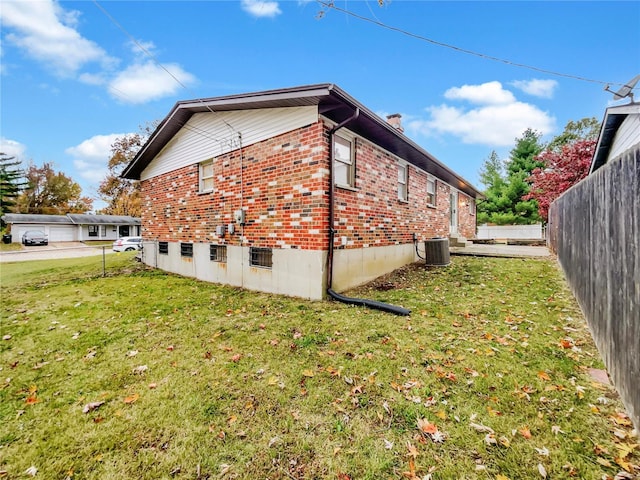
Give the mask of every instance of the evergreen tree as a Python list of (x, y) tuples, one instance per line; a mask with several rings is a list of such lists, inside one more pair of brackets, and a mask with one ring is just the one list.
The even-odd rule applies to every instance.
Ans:
[(485, 199), (479, 201), (477, 205), (477, 220), (479, 224), (489, 223), (492, 222), (491, 217), (501, 209), (502, 202), (501, 197), (506, 185), (504, 177), (504, 169), (503, 162), (495, 151), (492, 151), (490, 155), (484, 162), (479, 176), (481, 184), (485, 186)]
[(532, 224), (541, 220), (538, 211), (537, 203), (535, 199), (522, 200), (529, 193), (530, 187), (529, 179), (533, 170), (544, 165), (535, 158), (542, 151), (543, 147), (540, 143), (540, 134), (528, 128), (520, 139), (516, 139), (516, 146), (511, 150), (509, 159), (505, 164), (504, 173), (500, 160), (495, 152), (486, 160), (480, 173), (481, 181), (487, 188), (485, 192), (486, 199), (478, 203), (478, 223), (492, 223), (500, 225), (511, 224)]
[(16, 200), (22, 190), (28, 185), (24, 178), (24, 172), (19, 168), (20, 162), (15, 160), (15, 157), (11, 157), (3, 153), (0, 153), (0, 216), (13, 211), (16, 204)]

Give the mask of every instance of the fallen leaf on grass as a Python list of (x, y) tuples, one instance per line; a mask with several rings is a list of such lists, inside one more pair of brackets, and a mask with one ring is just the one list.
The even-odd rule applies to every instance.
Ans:
[(95, 410), (105, 403), (104, 401), (99, 401), (97, 402), (92, 402), (88, 403), (83, 407), (82, 412), (83, 413), (88, 413), (94, 410)]
[(139, 395), (138, 393), (134, 393), (134, 394), (125, 398), (124, 401), (125, 404), (130, 404), (135, 402), (139, 399)]
[(532, 435), (529, 428), (526, 426), (522, 428), (517, 431), (526, 439), (530, 439), (532, 436)]
[(633, 452), (636, 448), (640, 446), (640, 444), (618, 444), (616, 447), (620, 453), (620, 457), (624, 459), (625, 458)]
[(616, 416), (612, 416), (610, 417), (617, 425), (624, 426), (632, 426), (632, 423), (627, 415), (623, 413), (617, 413)]
[(25, 400), (25, 404), (28, 405), (32, 405), (38, 403), (39, 401), (39, 400), (34, 392), (33, 394), (30, 394)]
[(499, 443), (506, 448), (509, 448), (510, 446), (510, 442), (508, 438), (504, 436), (500, 436), (498, 440)]
[(30, 476), (35, 477), (38, 471), (38, 470), (35, 466), (31, 466), (24, 472), (25, 474)]
[(490, 427), (472, 422), (471, 421), (470, 426), (475, 429), (479, 432), (484, 433), (488, 433), (492, 434), (496, 432)]
[(612, 465), (610, 461), (604, 458), (600, 457), (599, 457), (595, 460), (601, 465), (607, 467), (612, 467)]
[(537, 467), (538, 469), (538, 471), (543, 478), (547, 478), (547, 473), (545, 468), (540, 462)]
[(549, 450), (545, 447), (541, 448), (535, 448), (536, 452), (540, 455), (545, 456), (549, 456)]
[(420, 454), (419, 453), (415, 446), (414, 446), (409, 442), (407, 442), (407, 445), (408, 453), (405, 455), (410, 457), (413, 459), (418, 458), (416, 457)]
[(313, 370), (309, 369), (307, 369), (303, 371), (302, 374), (304, 377), (310, 378), (314, 377), (314, 373)]
[(418, 429), (423, 433), (429, 434), (433, 434), (438, 431), (438, 429), (436, 425), (432, 423), (425, 419), (418, 419), (417, 422)]
[(619, 457), (615, 457), (614, 461), (625, 470), (630, 473), (632, 472), (633, 468), (631, 464), (624, 459)]
[(484, 442), (488, 445), (496, 445), (497, 443), (497, 441), (495, 437), (495, 434), (489, 433), (486, 436), (485, 434)]
[(141, 365), (139, 366), (134, 368), (132, 371), (133, 374), (141, 374), (148, 370), (148, 366), (146, 365)]
[(551, 428), (552, 433), (555, 435), (556, 435), (559, 433), (564, 433), (566, 432), (562, 431), (560, 427), (556, 425), (553, 425)]
[(549, 375), (545, 372), (543, 371), (539, 371), (537, 375), (540, 379), (547, 381), (550, 381), (551, 379)]

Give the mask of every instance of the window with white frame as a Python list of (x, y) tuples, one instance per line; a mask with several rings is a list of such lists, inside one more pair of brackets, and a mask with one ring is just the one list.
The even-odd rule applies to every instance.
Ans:
[(427, 206), (436, 206), (436, 182), (435, 178), (429, 177), (427, 179), (426, 195), (427, 199)]
[(336, 185), (353, 187), (355, 182), (354, 155), (353, 141), (347, 139), (341, 136), (334, 135), (334, 180)]
[(404, 201), (408, 201), (408, 166), (402, 163), (398, 163), (398, 199)]
[(199, 192), (205, 192), (212, 191), (214, 182), (213, 161), (209, 160), (210, 161), (203, 162), (199, 164)]
[(469, 214), (472, 216), (474, 216), (476, 212), (475, 201), (472, 197), (468, 202), (469, 210)]

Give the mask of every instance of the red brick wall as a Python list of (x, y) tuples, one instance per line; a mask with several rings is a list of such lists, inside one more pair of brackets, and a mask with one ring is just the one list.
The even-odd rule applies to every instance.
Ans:
[[(142, 182), (143, 204), (142, 220), (144, 237), (164, 241), (218, 242), (240, 245), (242, 234), (246, 238), (245, 245), (277, 248), (326, 249), (328, 238), (328, 148), (323, 136), (323, 123), (317, 123), (247, 147), (218, 157), (214, 160), (214, 190), (208, 193), (198, 193), (198, 165), (192, 165)], [(217, 225), (233, 223), (233, 212), (241, 208), (246, 210), (244, 233), (238, 224), (233, 235), (227, 234), (220, 240), (215, 234)]]
[[(214, 160), (214, 191), (202, 194), (198, 192), (198, 165), (192, 165), (142, 182), (143, 204), (142, 220), (144, 237), (161, 241), (184, 241), (240, 244), (242, 234), (246, 239), (243, 244), (263, 247), (326, 250), (328, 241), (329, 127), (319, 122), (314, 124), (247, 147), (218, 157)], [(426, 205), (427, 174), (409, 165), (408, 202), (399, 201), (397, 193), (397, 159), (359, 137), (356, 141), (356, 191), (335, 188), (336, 247), (342, 247), (342, 237), (347, 237), (347, 249), (411, 243), (414, 232), (420, 240), (449, 234), (449, 186), (437, 180), (436, 209)], [(219, 239), (215, 234), (217, 225), (233, 223), (233, 212), (241, 208), (246, 210), (246, 224), (243, 231), (237, 224), (235, 234)], [(463, 205), (466, 196), (460, 193), (459, 229), (466, 237), (471, 230), (475, 231), (475, 220)]]
[(475, 209), (476, 205), (474, 199), (460, 192), (459, 195), (459, 223), (458, 230), (466, 239), (471, 239), (476, 237), (476, 222)]
[(408, 201), (398, 200), (398, 159), (359, 137), (356, 142), (356, 191), (336, 188), (336, 245), (341, 245), (341, 237), (346, 236), (348, 240), (347, 248), (361, 248), (365, 246), (380, 246), (411, 243), (413, 233), (417, 233), (419, 240), (438, 236), (447, 236), (449, 232), (449, 187), (441, 182), (437, 182), (436, 208), (427, 206), (426, 196), (427, 182), (427, 174), (409, 165)]

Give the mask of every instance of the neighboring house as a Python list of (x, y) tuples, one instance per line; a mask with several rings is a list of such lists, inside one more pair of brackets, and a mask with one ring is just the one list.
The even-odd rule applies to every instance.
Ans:
[(390, 115), (388, 123), (333, 84), (318, 84), (277, 90), (177, 102), (121, 176), (141, 181), (144, 261), (161, 269), (206, 280), (262, 291), (316, 299), (324, 297), (326, 287), (341, 292), (417, 260), (415, 238), (422, 252), (422, 240), (450, 235), (475, 236), (475, 203), (481, 192), (403, 134), (399, 115)]
[(550, 248), (556, 252), (569, 284), (586, 318), (599, 351), (616, 388), (636, 428), (640, 428), (640, 175), (640, 103), (632, 103), (607, 108), (596, 147), (589, 176), (568, 190), (552, 204), (549, 213), (548, 235)]
[(85, 241), (98, 240), (114, 240), (123, 236), (133, 236), (140, 235), (141, 219), (127, 216), (79, 214), (55, 215), (22, 214), (6, 214), (1, 218), (5, 223), (10, 225), (12, 238), (12, 242), (20, 244), (23, 233), (30, 230), (40, 230), (47, 234), (49, 242)]

